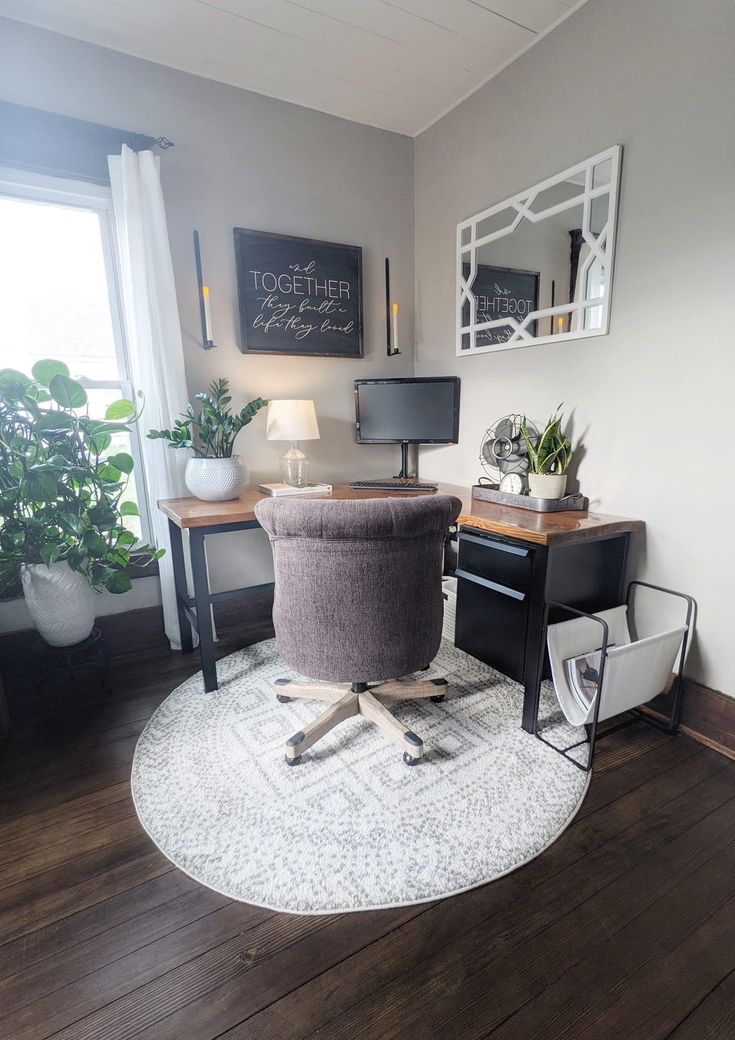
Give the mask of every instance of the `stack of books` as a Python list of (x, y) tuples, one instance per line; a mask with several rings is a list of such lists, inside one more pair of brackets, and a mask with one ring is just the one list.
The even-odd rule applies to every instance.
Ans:
[(332, 484), (316, 483), (312, 483), (299, 487), (294, 486), (284, 483), (275, 483), (273, 484), (263, 484), (259, 485), (259, 491), (265, 494), (275, 497), (309, 494), (330, 494), (332, 490)]

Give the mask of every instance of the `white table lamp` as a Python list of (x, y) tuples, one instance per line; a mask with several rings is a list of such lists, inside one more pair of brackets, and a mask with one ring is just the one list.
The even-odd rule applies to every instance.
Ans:
[(299, 441), (319, 439), (320, 435), (314, 404), (312, 400), (271, 400), (268, 406), (266, 430), (267, 439), (289, 441), (292, 445), (281, 458), (280, 465), (284, 482), (295, 487), (303, 487), (309, 483), (309, 459), (299, 446)]

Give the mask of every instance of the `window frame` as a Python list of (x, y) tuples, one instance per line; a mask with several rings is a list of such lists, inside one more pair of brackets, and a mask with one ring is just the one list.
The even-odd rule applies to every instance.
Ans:
[[(97, 380), (82, 376), (77, 379), (87, 389), (118, 389), (121, 396), (136, 401), (125, 328), (115, 224), (111, 191), (109, 186), (63, 179), (0, 166), (0, 196), (39, 203), (94, 211), (98, 216), (118, 376), (115, 380)], [(140, 515), (141, 539), (143, 543), (153, 544), (151, 513), (139, 423), (133, 423), (130, 432), (130, 447), (136, 478), (136, 500)]]

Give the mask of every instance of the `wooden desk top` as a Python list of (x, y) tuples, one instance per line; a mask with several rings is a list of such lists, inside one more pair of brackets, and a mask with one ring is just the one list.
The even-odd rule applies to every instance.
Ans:
[[(583, 511), (551, 513), (539, 513), (472, 499), (470, 488), (440, 484), (437, 492), (456, 495), (464, 504), (457, 522), (487, 532), (546, 546), (610, 537), (643, 529), (644, 522)], [(158, 501), (158, 508), (181, 529), (251, 521), (255, 520), (254, 508), (257, 501), (268, 496), (256, 491), (246, 491), (237, 499), (225, 502), (205, 502), (193, 497)], [(354, 489), (345, 484), (335, 485), (330, 496), (308, 496), (347, 499), (387, 497), (394, 493), (389, 491)], [(400, 492), (402, 498), (405, 494), (419, 495), (435, 492)]]

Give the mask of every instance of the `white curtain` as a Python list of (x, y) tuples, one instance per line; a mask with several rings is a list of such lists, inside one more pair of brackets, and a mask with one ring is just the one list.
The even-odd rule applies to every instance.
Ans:
[(158, 546), (167, 549), (159, 564), (165, 629), (172, 646), (179, 648), (180, 644), (172, 565), (166, 519), (156, 506), (158, 499), (177, 497), (187, 494), (183, 478), (186, 453), (169, 449), (165, 442), (148, 440), (145, 435), (150, 428), (170, 428), (173, 420), (185, 410), (187, 401), (183, 347), (158, 161), (151, 151), (135, 152), (124, 145), (121, 155), (108, 157), (114, 211), (123, 308), (132, 377), (135, 387), (144, 393), (145, 402), (141, 423), (141, 440), (153, 538)]

